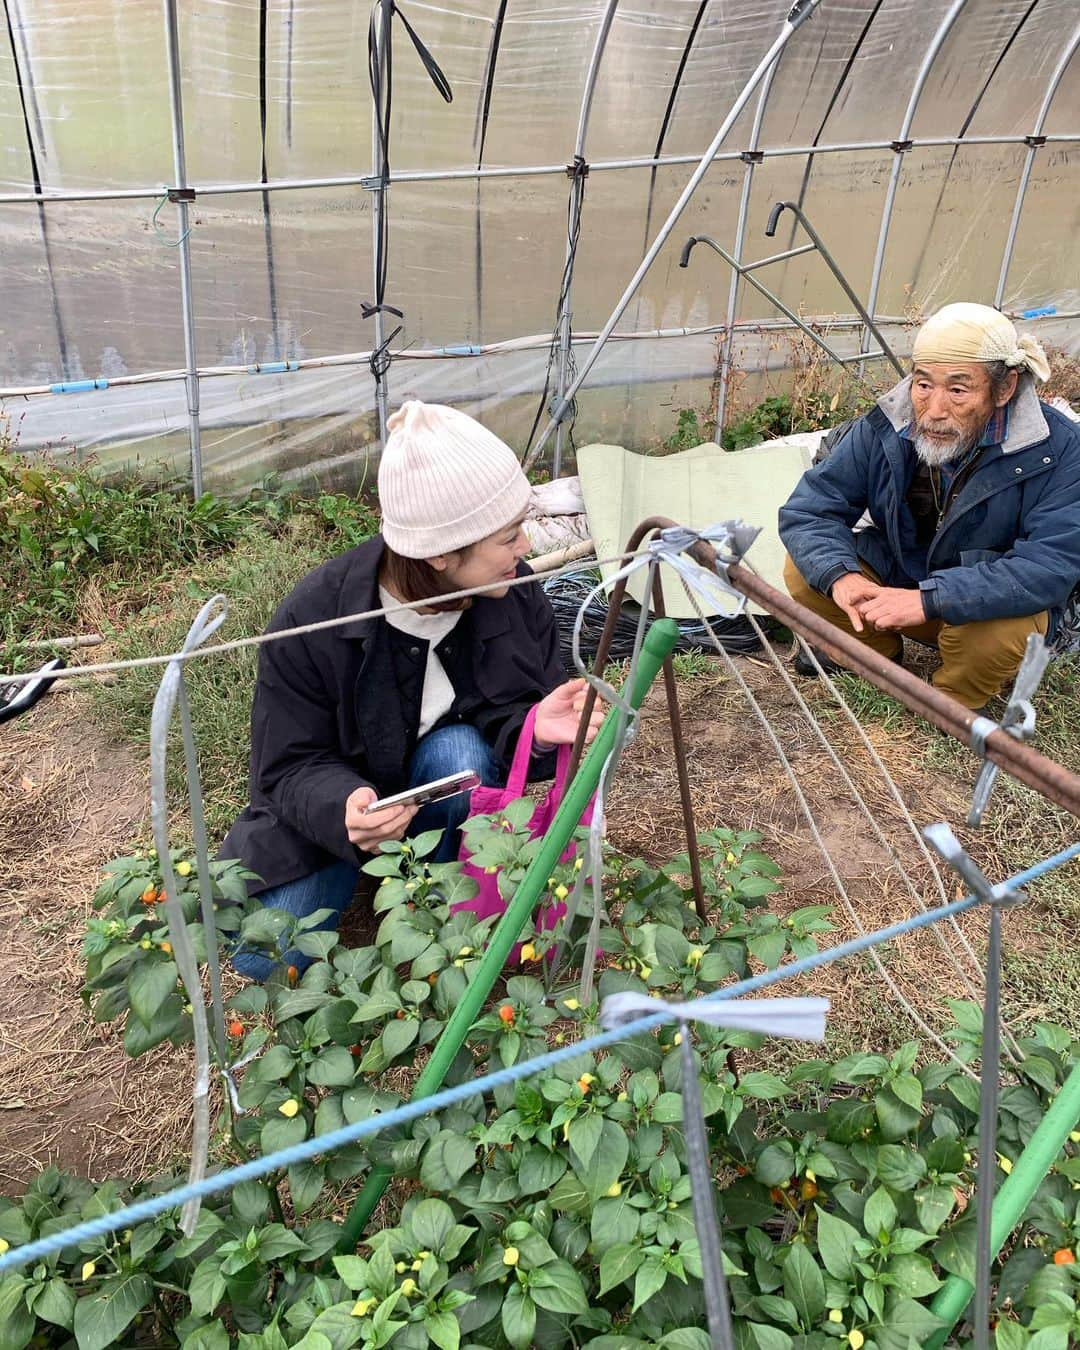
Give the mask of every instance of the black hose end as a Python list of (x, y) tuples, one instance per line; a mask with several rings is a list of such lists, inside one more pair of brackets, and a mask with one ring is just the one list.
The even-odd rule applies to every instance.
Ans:
[(691, 252), (698, 241), (697, 236), (692, 236), (687, 240), (682, 249), (678, 266), (683, 269), (687, 268)]
[(770, 238), (774, 236), (780, 216), (785, 208), (786, 203), (782, 201), (774, 204), (771, 210), (765, 230), (765, 236)]

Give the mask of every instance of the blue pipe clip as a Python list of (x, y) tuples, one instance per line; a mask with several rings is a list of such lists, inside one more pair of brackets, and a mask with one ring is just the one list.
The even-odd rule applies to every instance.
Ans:
[(1022, 319), (1030, 319), (1053, 316), (1057, 314), (1057, 308), (1054, 304), (1049, 306), (1038, 307), (1025, 310), (1021, 312)]
[(110, 388), (110, 380), (103, 378), (97, 378), (87, 380), (58, 382), (50, 385), (50, 392), (57, 394), (68, 394), (86, 392)]
[(247, 367), (248, 374), (269, 374), (293, 372), (299, 369), (299, 363), (295, 360), (289, 360), (254, 364)]

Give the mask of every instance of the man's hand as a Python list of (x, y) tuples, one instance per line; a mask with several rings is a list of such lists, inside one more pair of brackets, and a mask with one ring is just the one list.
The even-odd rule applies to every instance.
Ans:
[(873, 598), (860, 604), (859, 608), (863, 619), (879, 630), (900, 630), (915, 627), (927, 621), (920, 590), (916, 589), (881, 587)]
[[(534, 728), (534, 736), (537, 741), (550, 746), (573, 744), (587, 693), (587, 682), (583, 679), (574, 679), (559, 686), (537, 704)], [(606, 704), (598, 698), (592, 710), (584, 744), (590, 744), (599, 730), (607, 711)]]
[(364, 852), (374, 852), (383, 840), (401, 839), (418, 808), (414, 805), (401, 804), (366, 815), (364, 808), (377, 799), (377, 793), (368, 785), (354, 790), (347, 799), (345, 806), (345, 824), (350, 842)]
[(830, 597), (847, 615), (855, 631), (860, 632), (864, 630), (865, 604), (885, 589), (860, 572), (849, 572), (838, 579), (830, 588)]

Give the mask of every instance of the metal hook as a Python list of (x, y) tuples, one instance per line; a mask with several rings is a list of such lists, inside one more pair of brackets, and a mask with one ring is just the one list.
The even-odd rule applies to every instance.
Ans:
[(999, 772), (999, 766), (985, 761), (986, 737), (994, 731), (1003, 730), (1021, 742), (1033, 739), (1036, 723), (1036, 714), (1031, 701), (1040, 684), (1050, 660), (1050, 653), (1041, 634), (1033, 633), (1028, 638), (1024, 657), (1019, 669), (1005, 712), (999, 724), (983, 716), (976, 718), (971, 727), (971, 747), (984, 761), (975, 783), (967, 824), (973, 827), (980, 826)]
[(1012, 887), (1008, 881), (994, 886), (962, 846), (949, 825), (944, 822), (937, 822), (924, 828), (922, 832), (924, 837), (934, 850), (957, 872), (973, 894), (983, 901), (994, 906), (1011, 905), (1028, 900), (1027, 893), (1021, 889)]
[[(840, 285), (867, 327), (879, 344), (882, 353), (902, 378), (907, 373), (835, 261), (833, 257), (797, 202), (787, 200), (776, 202), (770, 212), (765, 231), (766, 237), (773, 237), (783, 210), (791, 211)], [(862, 353), (863, 359), (874, 354)]]

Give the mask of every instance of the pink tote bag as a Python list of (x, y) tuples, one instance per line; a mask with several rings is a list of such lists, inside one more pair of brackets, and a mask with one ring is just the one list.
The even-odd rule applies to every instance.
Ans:
[[(509, 803), (526, 795), (526, 780), (534, 743), (534, 727), (536, 710), (535, 705), (529, 712), (522, 727), (505, 787), (478, 787), (472, 791), (470, 816), (499, 812)], [(464, 873), (476, 881), (479, 889), (475, 898), (453, 906), (454, 910), (470, 910), (480, 919), (504, 913), (508, 906), (498, 890), (498, 874), (489, 874), (471, 864), (466, 846), (462, 844), (459, 856)], [(552, 823), (566, 787), (571, 751), (570, 745), (558, 746), (555, 781), (537, 804), (528, 826), (532, 838), (545, 833)], [(544, 908), (541, 920), (543, 928), (551, 930), (566, 911), (566, 904), (560, 901)], [(577, 849), (572, 842), (560, 857), (566, 863), (574, 858)], [(592, 819), (593, 803), (591, 799), (580, 822), (587, 825)], [(510, 953), (509, 962), (518, 962), (521, 944), (517, 944)]]

